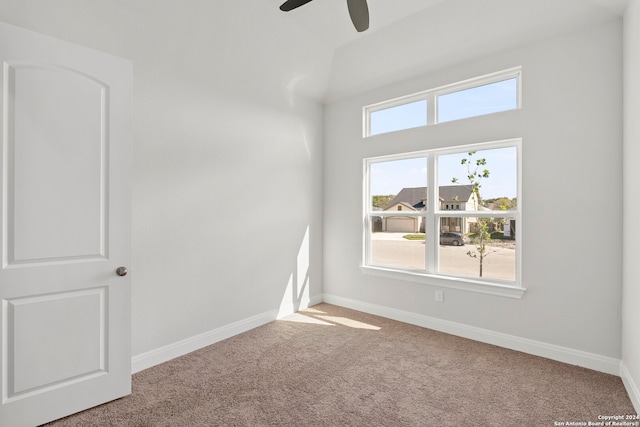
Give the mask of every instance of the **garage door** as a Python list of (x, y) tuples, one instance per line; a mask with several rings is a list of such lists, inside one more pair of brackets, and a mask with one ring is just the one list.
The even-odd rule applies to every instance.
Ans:
[(417, 219), (415, 218), (387, 218), (387, 230), (385, 231), (392, 232), (407, 232), (412, 233), (417, 231), (416, 223)]

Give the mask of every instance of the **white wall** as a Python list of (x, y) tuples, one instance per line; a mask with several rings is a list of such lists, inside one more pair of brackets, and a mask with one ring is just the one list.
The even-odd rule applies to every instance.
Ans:
[(273, 4), (258, 2), (243, 8), (235, 2), (201, 1), (180, 2), (143, 0), (100, 2), (73, 0), (2, 0), (0, 20), (118, 55), (133, 60), (134, 78), (133, 263), (131, 267), (133, 302), (133, 356), (137, 356), (258, 315), (265, 319), (321, 296), (322, 188), (322, 105), (311, 98), (321, 94), (328, 79), (331, 51), (290, 27)]
[(640, 255), (638, 223), (633, 212), (640, 210), (640, 201), (637, 196), (636, 183), (640, 182), (640, 170), (637, 166), (637, 160), (640, 156), (640, 123), (637, 118), (640, 117), (640, 1), (632, 0), (629, 4), (624, 19), (624, 144), (623, 148), (624, 158), (624, 211), (631, 213), (624, 216), (623, 226), (624, 238), (623, 279), (624, 279), (623, 298), (622, 354), (624, 379), (635, 406), (636, 410), (640, 412), (640, 265), (638, 261)]
[(456, 65), (463, 61), (469, 61), (509, 49), (514, 49), (533, 40), (567, 33), (591, 25), (608, 22), (622, 15), (623, 3), (627, 0), (515, 0), (422, 0), (425, 4), (431, 3), (430, 7), (389, 26), (376, 28), (378, 3), (371, 5), (372, 27), (376, 30), (336, 49), (326, 98), (332, 102), (389, 84)]
[[(621, 356), (622, 208), (622, 83), (622, 28), (620, 20), (462, 63), (409, 80), (405, 80), (330, 104), (325, 111), (325, 200), (324, 291), (327, 300), (354, 304), (361, 308), (379, 309), (383, 312), (422, 316), (542, 343), (550, 348), (557, 346), (607, 361), (615, 369)], [(528, 290), (521, 300), (446, 289), (444, 303), (434, 303), (434, 287), (365, 275), (360, 270), (362, 239), (362, 159), (371, 156), (511, 138), (523, 137), (523, 268), (523, 284)], [(362, 139), (362, 107), (368, 104), (519, 65), (523, 67), (523, 110), (515, 111)], [(592, 208), (581, 213), (576, 207)], [(355, 48), (350, 54), (357, 57)]]
[[(621, 238), (621, 212), (576, 214), (571, 206), (616, 207), (621, 199), (620, 25), (613, 24), (478, 59), (454, 66), (450, 57), (438, 71), (413, 62), (400, 73), (405, 78), (421, 68), (430, 72), (327, 106), (325, 164), (322, 168), (323, 111), (317, 100), (326, 93), (333, 52), (285, 19), (269, 2), (252, 2), (251, 14), (231, 2), (137, 0), (98, 2), (79, 0), (2, 0), (0, 20), (131, 59), (134, 65), (133, 284), (133, 355), (140, 355), (253, 316), (291, 308), (320, 296), (322, 291), (323, 179), (326, 223), (325, 294), (469, 325), (615, 358), (620, 358)], [(361, 158), (393, 152), (385, 135), (366, 141), (361, 140), (361, 105), (516, 65), (524, 65), (524, 110), (410, 131), (397, 148), (407, 150), (523, 136), (525, 142), (524, 283), (528, 290), (522, 301), (446, 290), (445, 304), (433, 303), (433, 287), (362, 276), (360, 272), (361, 212)], [(624, 347), (622, 356), (637, 385), (640, 376), (637, 319), (638, 288), (634, 280), (632, 241), (627, 241)], [(340, 58), (359, 58), (348, 46), (340, 49), (328, 94), (337, 99), (352, 90), (348, 65)], [(628, 12), (627, 43), (638, 43), (638, 3)], [(638, 74), (637, 47), (627, 48), (627, 81)], [(639, 129), (628, 120), (625, 150), (633, 154)], [(598, 234), (598, 252), (591, 250), (593, 224), (612, 224), (609, 232)], [(636, 200), (634, 188), (627, 185), (625, 201)], [(636, 182), (638, 173), (627, 167), (627, 182)], [(637, 116), (637, 104), (628, 103), (627, 114)]]

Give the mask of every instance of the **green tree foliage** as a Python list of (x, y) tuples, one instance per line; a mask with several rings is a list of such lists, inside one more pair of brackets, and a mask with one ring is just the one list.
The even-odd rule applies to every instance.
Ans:
[(372, 206), (377, 208), (384, 209), (386, 208), (389, 203), (395, 196), (396, 195), (373, 195), (372, 198)]
[[(467, 178), (475, 197), (474, 201), (476, 210), (478, 210), (478, 206), (482, 206), (482, 202), (480, 194), (481, 183), (482, 179), (490, 178), (490, 170), (481, 168), (486, 165), (486, 158), (475, 159), (472, 157), (476, 155), (476, 151), (468, 152), (468, 157), (462, 159), (461, 164), (467, 166)], [(458, 178), (455, 177), (451, 180), (454, 184), (459, 182)]]
[(484, 200), (484, 206), (489, 207), (495, 210), (507, 210), (515, 208), (517, 205), (517, 198), (510, 199), (507, 197), (499, 197), (501, 198), (487, 199)]
[[(472, 189), (474, 197), (474, 209), (477, 211), (484, 204), (480, 194), (481, 184), (482, 180), (490, 178), (490, 171), (486, 167), (486, 158), (475, 158), (476, 151), (468, 152), (468, 156), (461, 160), (461, 164), (466, 166), (467, 170), (467, 180)], [(478, 218), (475, 230), (475, 250), (468, 250), (467, 256), (479, 259), (479, 277), (483, 277), (483, 268), (484, 258), (488, 255), (487, 248), (487, 243), (491, 236), (489, 232), (491, 224), (491, 218)], [(458, 183), (460, 179), (453, 177), (451, 183)]]
[[(499, 197), (501, 198), (485, 199), (483, 201), (483, 206), (484, 206), (493, 210), (506, 210), (515, 209), (517, 206), (517, 198)], [(494, 232), (502, 233), (502, 232), (507, 221), (503, 218), (495, 218), (489, 222), (487, 231), (490, 233), (496, 233)]]

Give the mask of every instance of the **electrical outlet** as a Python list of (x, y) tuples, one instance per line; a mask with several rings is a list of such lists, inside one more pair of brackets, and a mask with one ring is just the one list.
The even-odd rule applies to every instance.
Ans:
[(444, 292), (441, 290), (436, 290), (435, 293), (435, 301), (438, 302), (443, 302), (444, 300)]

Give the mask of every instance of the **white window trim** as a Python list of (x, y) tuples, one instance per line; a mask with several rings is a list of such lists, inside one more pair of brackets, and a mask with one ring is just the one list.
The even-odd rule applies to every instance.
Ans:
[(525, 294), (526, 288), (495, 282), (491, 283), (453, 276), (439, 275), (409, 271), (409, 270), (402, 271), (390, 268), (364, 265), (360, 267), (363, 274), (391, 279), (429, 285), (437, 287), (454, 289), (472, 292), (519, 299)]
[[(522, 81), (522, 67), (519, 66), (508, 69), (465, 80), (458, 82), (380, 102), (363, 107), (363, 137), (366, 138), (379, 134), (371, 135), (371, 114), (378, 111), (387, 109), (423, 100), (427, 101), (427, 115), (426, 126), (430, 126), (438, 124), (437, 117), (437, 111), (438, 107), (437, 102), (438, 97), (447, 94), (490, 84), (514, 78), (517, 78), (517, 97), (516, 110), (522, 109), (522, 103), (521, 89)], [(457, 120), (452, 120), (444, 123), (447, 123)]]
[[(522, 286), (522, 181), (521, 177), (522, 165), (522, 138), (471, 144), (467, 145), (377, 157), (364, 159), (363, 164), (364, 171), (363, 206), (363, 238), (361, 271), (366, 274), (398, 280), (407, 281), (441, 287), (514, 298), (521, 298), (527, 289)], [(439, 225), (441, 217), (458, 217), (462, 216), (475, 217), (482, 216), (515, 218), (517, 242), (516, 247), (516, 268), (514, 281), (504, 281), (495, 279), (475, 278), (435, 273), (439, 254), (436, 244), (426, 245), (426, 271), (405, 269), (382, 266), (370, 265), (371, 249), (371, 216), (391, 216), (424, 217), (433, 236), (439, 235)], [(471, 211), (448, 211), (440, 209), (437, 199), (437, 187), (441, 185), (437, 181), (437, 156), (468, 151), (478, 151), (516, 146), (517, 154), (517, 188), (518, 210), (485, 212)], [(427, 201), (428, 211), (379, 212), (370, 210), (370, 165), (387, 161), (411, 159), (417, 157), (426, 157), (428, 162)]]

